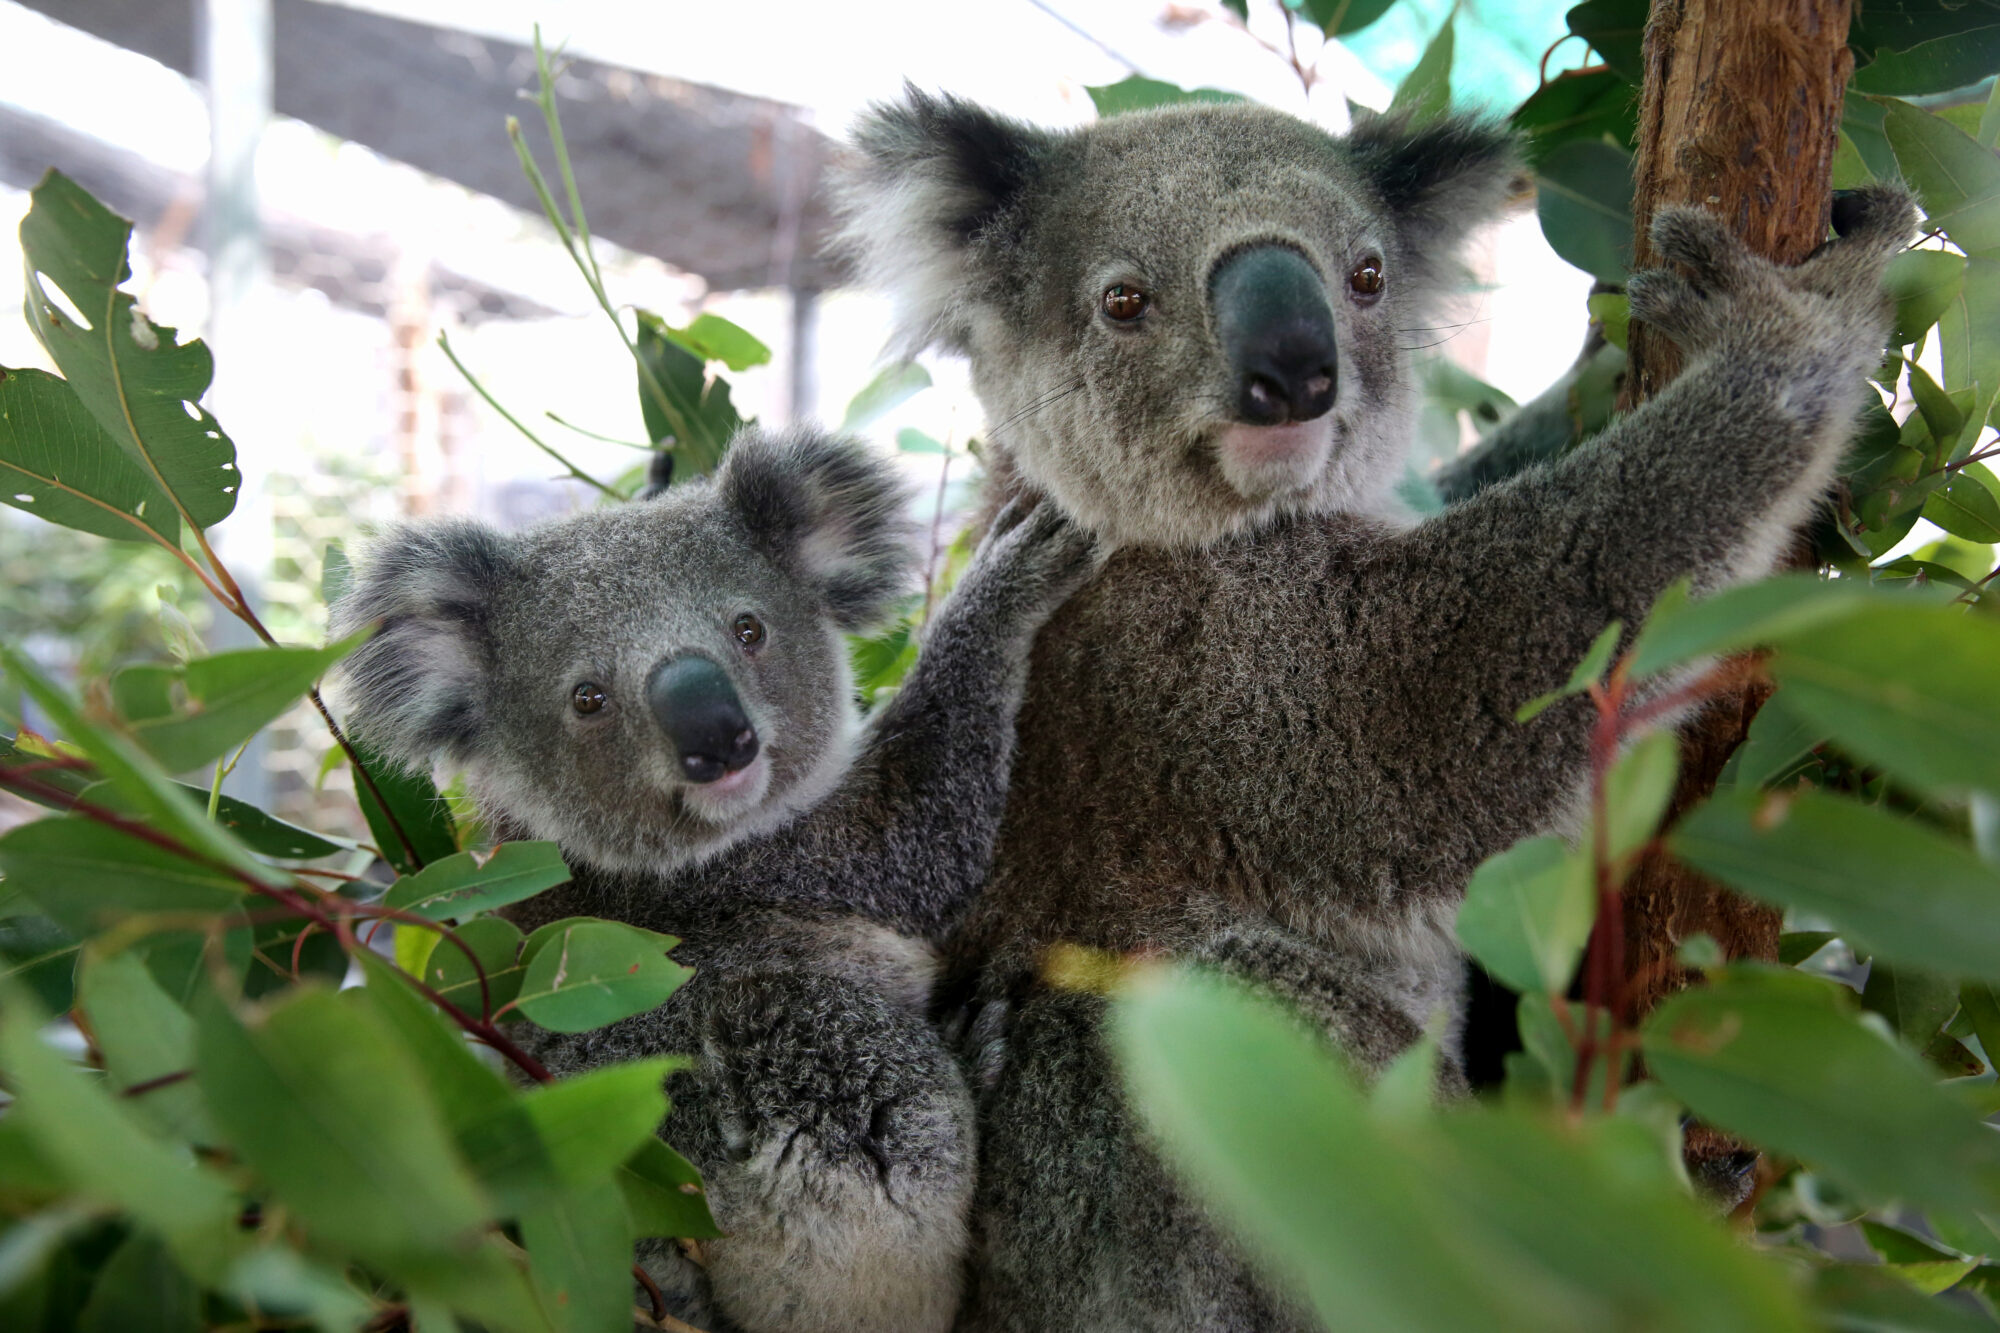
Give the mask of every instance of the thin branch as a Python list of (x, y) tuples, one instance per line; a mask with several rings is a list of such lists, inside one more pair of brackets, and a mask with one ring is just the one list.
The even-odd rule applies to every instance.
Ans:
[(563, 468), (570, 477), (586, 483), (612, 499), (623, 499), (616, 490), (583, 471), (559, 452), (540, 438), (501, 404), (497, 399), (463, 363), (452, 348), (446, 333), (440, 330), (436, 343), (465, 380), (487, 403), (528, 440)]
[(576, 425), (552, 411), (544, 411), (544, 416), (564, 428), (594, 440), (650, 453), (657, 452), (656, 446), (623, 439), (604, 434)]

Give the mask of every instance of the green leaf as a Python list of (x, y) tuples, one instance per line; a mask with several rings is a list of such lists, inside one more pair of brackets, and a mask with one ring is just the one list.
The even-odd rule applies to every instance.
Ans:
[(558, 1179), (567, 1187), (580, 1188), (609, 1178), (657, 1132), (669, 1107), (663, 1085), (668, 1074), (691, 1063), (685, 1058), (659, 1057), (602, 1067), (530, 1090), (519, 1101), (541, 1141)]
[(178, 550), (180, 525), (177, 512), (146, 471), (126, 455), (62, 380), (38, 369), (0, 369), (0, 501), (51, 522), (119, 541), (159, 541)]
[(76, 937), (39, 912), (12, 885), (0, 884), (0, 984), (10, 983), (26, 989), (47, 1011), (60, 1013), (72, 1006), (74, 994), (74, 974), (80, 946)]
[(1834, 1333), (1991, 1333), (1992, 1322), (1914, 1290), (1911, 1284), (1884, 1266), (1836, 1264), (1811, 1270), (1812, 1298)]
[(1245, 101), (1241, 95), (1212, 88), (1185, 89), (1172, 84), (1134, 74), (1113, 84), (1085, 87), (1098, 115), (1108, 117), (1127, 112), (1183, 103), (1224, 103)]
[(1797, 629), (1782, 637), (1770, 670), (1788, 694), (1786, 706), (1820, 727), (1849, 750), (1924, 788), (1948, 791), (2000, 789), (2000, 711), (1992, 703), (2000, 694), (2000, 622), (1954, 608), (1925, 605), (1906, 595), (1863, 606), (1843, 620)]
[[(453, 856), (459, 851), (452, 813), (428, 776), (391, 764), (357, 739), (349, 738), (374, 783), (374, 791), (356, 774), (355, 794), (380, 854), (402, 875), (413, 874), (429, 863)], [(386, 812), (393, 812), (395, 823), (390, 822)]]
[(1678, 776), (1679, 742), (1672, 732), (1656, 731), (1640, 739), (1615, 761), (1606, 778), (1607, 850), (1614, 865), (1652, 840), (1672, 798)]
[(1823, 917), (1858, 950), (1897, 965), (1962, 977), (2000, 979), (2000, 875), (1963, 846), (1919, 824), (1839, 796), (1807, 790), (1794, 794), (1721, 793), (1683, 820), (1668, 840), (1672, 853), (1753, 898)]
[(169, 771), (184, 772), (221, 759), (291, 707), (334, 664), (366, 639), (365, 633), (322, 648), (266, 647), (222, 653), (188, 662), (178, 673), (190, 705), (171, 714), (128, 719), (131, 734)]
[(547, 1308), (556, 1312), (557, 1326), (567, 1333), (619, 1333), (633, 1326), (630, 1272), (632, 1253), (623, 1198), (615, 1184), (605, 1181), (568, 1190), (518, 1220), (522, 1241), (533, 1263), (534, 1276)]
[(684, 349), (708, 362), (720, 362), (734, 373), (769, 363), (771, 350), (747, 330), (715, 314), (705, 312), (700, 314), (685, 328), (663, 328), (662, 333)]
[[(440, 938), (422, 963), (422, 979), (445, 999), (475, 1015), (490, 1014), (513, 1001), (519, 992), (526, 968), (517, 958), (524, 938), (518, 928), (502, 917), (490, 916), (471, 919), (451, 932), (466, 948)], [(478, 969), (467, 955), (467, 948), (478, 959)], [(480, 984), (480, 969), (484, 969), (485, 987)]]
[[(248, 803), (222, 793), (218, 799), (214, 822), (229, 831), (252, 851), (262, 856), (296, 860), (311, 860), (333, 855), (350, 846), (279, 819)], [(191, 796), (206, 800), (209, 793), (200, 789), (183, 785)]]
[(537, 943), (550, 926), (537, 931), (522, 952), (527, 971), (515, 1006), (530, 1020), (553, 1031), (571, 1033), (591, 1030), (654, 1008), (665, 1001), (693, 972), (666, 957), (660, 936), (612, 922), (584, 920), (554, 924), (561, 929)]
[(295, 1250), (274, 1246), (255, 1250), (238, 1261), (229, 1274), (227, 1288), (237, 1299), (251, 1303), (265, 1316), (298, 1316), (310, 1319), (325, 1333), (359, 1333), (381, 1310), (333, 1270), (307, 1260)]
[(631, 1233), (635, 1240), (653, 1237), (709, 1238), (720, 1235), (708, 1208), (699, 1174), (692, 1165), (656, 1137), (644, 1143), (620, 1169), (617, 1180), (625, 1199)]
[(904, 453), (949, 456), (950, 450), (944, 443), (915, 428), (905, 427), (897, 433), (896, 442), (898, 450)]
[(176, 1263), (166, 1247), (152, 1235), (142, 1232), (128, 1236), (105, 1262), (77, 1324), (77, 1333), (200, 1333), (207, 1328), (201, 1292)]
[[(713, 472), (733, 435), (744, 423), (731, 402), (729, 384), (720, 378), (709, 379), (704, 359), (674, 342), (671, 330), (654, 314), (639, 310), (636, 349), (642, 370), (639, 387), (642, 413), (651, 443), (671, 449), (675, 479), (683, 481)], [(655, 382), (665, 397), (664, 405), (652, 390)]]
[(1902, 173), (1921, 199), (1927, 218), (1970, 257), (2000, 251), (2000, 157), (1948, 121), (1902, 102), (1888, 101), (1884, 128)]
[(118, 1099), (39, 1038), (45, 1018), (18, 990), (0, 991), (0, 1066), (14, 1095), (4, 1123), (25, 1133), (35, 1150), (75, 1185), (80, 1195), (124, 1210), (165, 1239), (181, 1263), (195, 1276), (212, 1281), (243, 1242), (236, 1223), (241, 1205), (221, 1176), (198, 1164), (182, 1147), (162, 1141), (143, 1126), (136, 1110)]
[(382, 905), (420, 915), (430, 920), (463, 919), (527, 899), (572, 878), (556, 844), (545, 840), (503, 843), (488, 853), (460, 852), (428, 865), (422, 872), (399, 879), (383, 897)]
[(887, 365), (851, 399), (847, 406), (839, 428), (843, 432), (859, 431), (871, 425), (899, 405), (933, 383), (928, 371), (915, 361), (903, 360)]
[(1959, 996), (1962, 1011), (1990, 1062), (2000, 1063), (2000, 991), (1993, 986), (1978, 981), (1967, 981), (1960, 986)]
[(1985, 258), (1966, 259), (1961, 282), (1937, 322), (1944, 385), (1950, 391), (1975, 390), (1971, 418), (1984, 421), (2000, 380), (2000, 260)]
[[(2000, 64), (2000, 23), (1992, 23), (1895, 51), (1882, 51), (1872, 62), (1857, 70), (1851, 81), (1850, 92), (1907, 96), (1942, 93), (1966, 87), (1990, 76)], [(1986, 10), (1986, 18), (2000, 18), (2000, 11)]]
[(1799, 931), (1782, 933), (1779, 942), (1779, 961), (1787, 966), (1799, 966), (1818, 954), (1826, 945), (1839, 938), (1838, 933), (1829, 931)]
[(1575, 140), (1553, 148), (1535, 169), (1538, 215), (1546, 239), (1560, 257), (1602, 281), (1623, 285), (1632, 261), (1632, 163), (1628, 151), (1598, 140)]
[(453, 1134), (491, 1112), (495, 1106), (511, 1104), (515, 1099), (500, 1075), (476, 1056), (463, 1036), (386, 961), (372, 951), (363, 951), (355, 957), (365, 977), (365, 985), (340, 992), (347, 1003), (366, 1005), (396, 1040), (423, 1067), (428, 1087)]
[(1566, 21), (1570, 31), (1583, 38), (1628, 84), (1639, 85), (1643, 74), (1642, 39), (1648, 12), (1647, 0), (1589, 0), (1568, 10)]
[(1862, 1009), (1880, 1015), (1915, 1051), (1924, 1052), (1958, 1007), (1957, 986), (1942, 979), (1919, 971), (1900, 969), (1879, 959), (1872, 966), (1860, 1000)]
[(1908, 368), (1911, 390), (1934, 440), (1949, 441), (1955, 439), (1964, 427), (1972, 390), (1962, 391), (1960, 397), (1963, 401), (1955, 401), (1936, 383), (1922, 366), (1912, 364)]
[[(121, 1093), (167, 1076), (187, 1073), (192, 1069), (193, 1023), (184, 1010), (158, 985), (140, 957), (129, 951), (110, 955), (86, 954), (78, 974), (78, 1002), (86, 1015), (112, 1089)], [(199, 1090), (191, 1079), (185, 1078), (131, 1098), (131, 1105), (170, 1137), (201, 1143), (216, 1141)]]
[(1818, 726), (1802, 718), (1785, 705), (1782, 691), (1771, 694), (1757, 712), (1742, 745), (1732, 759), (1733, 771), (1728, 775), (1735, 786), (1751, 789), (1778, 785), (1798, 775), (1811, 761), (1814, 748), (1825, 741), (1826, 735)]
[(1878, 604), (1886, 595), (1850, 581), (1827, 581), (1810, 574), (1789, 574), (1731, 588), (1694, 602), (1662, 595), (1633, 645), (1629, 669), (1632, 678), (1641, 679), (1706, 656), (1728, 654), (1777, 643), (1817, 626), (1849, 621), (1863, 608)]
[[(1300, 0), (1297, 6), (1329, 38), (1352, 35), (1373, 23), (1392, 7), (1394, 0)], [(1238, 17), (1248, 17), (1246, 11)]]
[(1860, 59), (1873, 60), (1889, 52), (1904, 51), (1934, 40), (1957, 37), (2000, 22), (2000, 0), (1875, 0), (1856, 12), (1847, 38)]
[(252, 953), (244, 978), (243, 997), (256, 1000), (304, 979), (316, 977), (332, 985), (340, 984), (348, 972), (349, 956), (336, 935), (302, 917), (260, 918), (254, 929)]
[(1801, 973), (1739, 965), (1711, 974), (1708, 986), (1686, 990), (1663, 1003), (1642, 1029), (1644, 1055), (1653, 1074), (1700, 1118), (1770, 1149), (1801, 1158), (1863, 1197), (1962, 1211), (2000, 1205), (2000, 1142), (1965, 1104), (1936, 1085), (1932, 1074), (1914, 1056), (1874, 1034), (1856, 1020), (1845, 988)]
[(278, 884), (286, 878), (257, 860), (243, 845), (205, 817), (205, 812), (188, 797), (186, 788), (172, 781), (148, 755), (123, 735), (92, 725), (66, 693), (47, 678), (31, 662), (0, 641), (0, 665), (43, 710), (65, 738), (82, 748), (106, 778), (132, 803), (132, 808), (158, 831), (177, 839), (192, 851), (265, 884)]
[(1399, 1330), (1571, 1330), (1642, 1327), (1654, 1330), (1802, 1330), (1807, 1326), (1781, 1271), (1752, 1255), (1699, 1215), (1675, 1182), (1655, 1134), (1636, 1122), (1609, 1120), (1558, 1129), (1535, 1114), (1467, 1107), (1439, 1117), (1377, 1111), (1360, 1095), (1325, 1045), (1272, 1005), (1218, 979), (1149, 969), (1136, 974), (1119, 993), (1107, 1030), (1135, 1106), (1177, 1170), (1252, 1252), (1283, 1276), (1329, 1327)]
[(1456, 933), (1460, 942), (1487, 971), (1515, 991), (1563, 993), (1574, 972), (1595, 918), (1596, 901), (1589, 862), (1558, 838), (1545, 836), (1526, 840), (1483, 863), (1473, 875), (1457, 918)]
[(1567, 71), (1548, 81), (1526, 99), (1510, 118), (1513, 127), (1525, 134), (1525, 151), (1530, 166), (1536, 166), (1555, 146), (1575, 140), (1606, 140), (1629, 149), (1636, 135), (1637, 100), (1633, 86), (1615, 70), (1603, 69)]
[(1896, 302), (1895, 343), (1900, 346), (1917, 343), (1958, 295), (1963, 285), (1966, 261), (1963, 256), (1945, 250), (1911, 249), (1896, 255), (1885, 270), (1884, 286)]
[(0, 874), (67, 932), (80, 938), (111, 928), (135, 913), (220, 914), (241, 906), (246, 891), (232, 876), (214, 867), (188, 859), (93, 820), (74, 816), (36, 820), (15, 828), (0, 839)]
[[(125, 258), (132, 228), (69, 179), (51, 169), (32, 193), (30, 211), (19, 228), (27, 275), (26, 313), (34, 331), (80, 400), (114, 442), (198, 527), (207, 527), (230, 515), (240, 483), (234, 448), (212, 416), (197, 405), (212, 379), (212, 358), (202, 343), (177, 344), (175, 330), (155, 325), (138, 312), (134, 296), (117, 289), (131, 274)], [(57, 287), (90, 326), (80, 328), (51, 301), (46, 283)]]
[(418, 1065), (372, 1012), (341, 1002), (334, 991), (305, 986), (243, 1023), (214, 1003), (197, 1016), (196, 1067), (212, 1118), (240, 1155), (271, 1185), (274, 1194), (314, 1235), (392, 1273), (470, 1252), (490, 1217), (488, 1205), (460, 1163)]
[(1925, 499), (1921, 515), (1954, 535), (1982, 544), (2000, 542), (2000, 497), (1996, 497), (1994, 485), (1980, 464), (1971, 464), (1956, 471)]
[(1438, 31), (1426, 46), (1417, 63), (1394, 91), (1390, 106), (1391, 112), (1406, 112), (1416, 124), (1433, 120), (1449, 111), (1451, 92), (1450, 77), (1454, 54), (1457, 5), (1455, 0)]

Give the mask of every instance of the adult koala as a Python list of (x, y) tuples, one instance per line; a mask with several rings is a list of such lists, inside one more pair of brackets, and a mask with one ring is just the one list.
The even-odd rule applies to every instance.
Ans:
[(1465, 233), (1497, 210), (1518, 167), (1507, 133), (1478, 119), (1363, 119), (1345, 139), (1254, 104), (1184, 106), (1118, 116), (1070, 133), (1041, 132), (962, 102), (912, 93), (863, 119), (849, 192), (850, 232), (873, 279), (896, 299), (904, 346), (941, 345), (967, 354), (1005, 469), (1120, 548), (1038, 637), (993, 878), (954, 945), (953, 970), (974, 1011), (967, 1043), (980, 1062), (981, 1159), (971, 1285), (960, 1327), (975, 1330), (1251, 1330), (1310, 1326), (1297, 1307), (1258, 1279), (1137, 1141), (1100, 1036), (1101, 1002), (1038, 979), (1050, 944), (1163, 951), (1250, 977), (1319, 1022), (1365, 1076), (1409, 1046), (1437, 1011), (1456, 1012), (1464, 969), (1451, 929), (1471, 869), (1526, 834), (1572, 828), (1587, 769), (1588, 704), (1575, 700), (1520, 726), (1516, 707), (1559, 684), (1609, 620), (1637, 624), (1662, 588), (1691, 572), (1700, 591), (1761, 574), (1825, 492), (1889, 328), (1879, 274), (1913, 224), (1905, 195), (1882, 188), (1845, 201), (1840, 238), (1795, 270), (1763, 263), (1699, 210), (1666, 210), (1653, 231), (1661, 253), (1684, 269), (1635, 276), (1632, 312), (1682, 345), (1688, 368), (1663, 394), (1581, 448), (1418, 522), (1394, 499), (1417, 396), (1406, 351), (1430, 336)]
[(344, 663), (341, 692), (354, 730), (406, 765), (460, 768), (497, 832), (558, 841), (575, 878), (508, 913), (524, 929), (574, 915), (605, 916), (684, 938), (675, 955), (696, 975), (662, 1008), (585, 1035), (529, 1032), (523, 1043), (558, 1074), (643, 1055), (693, 1053), (699, 1061), (673, 1080), (672, 1141), (700, 1167), (723, 1238), (706, 1244), (704, 1271), (670, 1246), (641, 1253), (680, 1316), (716, 1333), (919, 1333), (947, 1328), (957, 1307), (974, 1161), (973, 1107), (956, 1062), (927, 1021), (937, 939), (982, 882), (1002, 807), (1029, 643), (1049, 613), (1094, 568), (1091, 541), (1047, 506), (993, 532), (926, 627), (920, 659), (893, 700), (857, 731), (844, 633), (877, 619), (915, 574), (895, 470), (850, 441), (805, 432), (739, 435), (715, 479), (506, 535), (463, 519), (403, 525), (378, 540), (332, 617), (337, 636), (377, 622), (381, 630)]

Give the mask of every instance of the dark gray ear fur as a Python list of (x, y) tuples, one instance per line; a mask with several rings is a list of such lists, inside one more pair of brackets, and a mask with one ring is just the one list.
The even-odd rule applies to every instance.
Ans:
[(841, 629), (858, 630), (882, 617), (895, 597), (909, 588), (917, 569), (907, 489), (890, 460), (871, 453), (861, 442), (807, 427), (769, 434), (751, 429), (737, 436), (716, 479), (720, 496), (739, 516), (760, 549), (790, 575), (809, 586)]
[(513, 560), (507, 539), (480, 523), (456, 519), (395, 526), (384, 531), (368, 548), (350, 586), (331, 607), (330, 632), (336, 639), (375, 625), (378, 631), (339, 666), (335, 685), (349, 728), (384, 756), (416, 771), (427, 771), (441, 758), (464, 759), (477, 743), (491, 701), (486, 678), (491, 656), (490, 621), (493, 599)]
[(1433, 285), (1451, 276), (1458, 249), (1474, 226), (1496, 217), (1511, 194), (1524, 187), (1524, 170), (1516, 137), (1502, 121), (1457, 113), (1418, 123), (1406, 112), (1359, 117), (1345, 142), (1350, 157), (1387, 212), (1395, 218), (1410, 258), (1424, 269), (1423, 279)]
[(1002, 222), (1009, 209), (1034, 180), (1054, 135), (950, 95), (932, 96), (907, 84), (902, 102), (874, 105), (856, 123), (852, 135), (856, 153), (836, 187), (844, 222), (842, 245), (855, 258), (865, 284), (889, 294), (895, 311), (897, 349), (908, 355), (936, 342), (962, 347), (964, 328), (953, 319), (967, 285), (979, 282), (973, 259), (980, 238)]

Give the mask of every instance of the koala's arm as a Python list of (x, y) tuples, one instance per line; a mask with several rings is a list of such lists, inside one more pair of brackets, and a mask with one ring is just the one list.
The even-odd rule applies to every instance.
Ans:
[(1456, 503), (1539, 462), (1561, 456), (1583, 435), (1603, 425), (1602, 417), (1588, 419), (1578, 391), (1588, 381), (1606, 382), (1616, 378), (1611, 367), (1623, 365), (1623, 354), (1608, 343), (1600, 326), (1593, 323), (1578, 357), (1566, 373), (1545, 391), (1524, 404), (1469, 451), (1445, 463), (1431, 479), (1439, 497), (1446, 504)]
[(1436, 644), (1485, 690), (1506, 692), (1485, 702), (1497, 716), (1561, 682), (1605, 623), (1616, 617), (1635, 630), (1659, 593), (1682, 575), (1692, 575), (1697, 594), (1768, 573), (1825, 493), (1870, 390), (1865, 379), (1883, 355), (1891, 311), (1880, 286), (1883, 267), (1910, 234), (1913, 213), (1905, 194), (1878, 187), (1843, 200), (1843, 235), (1796, 268), (1781, 268), (1751, 254), (1718, 220), (1696, 209), (1664, 210), (1652, 232), (1661, 255), (1686, 267), (1688, 279), (1664, 268), (1636, 275), (1630, 287), (1633, 315), (1672, 337), (1687, 356), (1685, 371), (1659, 395), (1570, 454), (1488, 488), (1412, 531), (1400, 555), (1418, 619), (1437, 624)]
[(937, 609), (925, 629), (919, 658), (893, 699), (868, 722), (854, 772), (838, 794), (814, 813), (810, 835), (817, 861), (869, 866), (867, 882), (855, 885), (850, 906), (915, 933), (936, 936), (983, 883), (1006, 798), (1017, 714), (1025, 687), (1028, 658), (1037, 630), (1099, 564), (1097, 546), (1087, 535), (1045, 503), (1023, 517), (1004, 510), (952, 592)]

